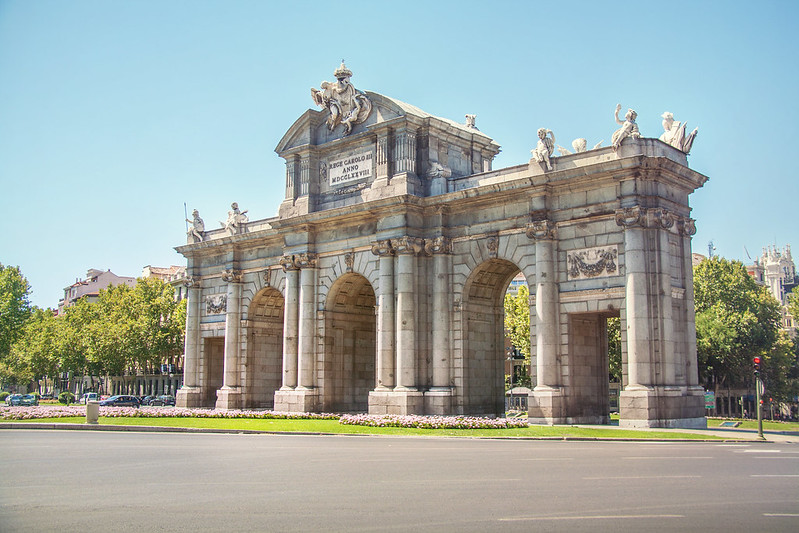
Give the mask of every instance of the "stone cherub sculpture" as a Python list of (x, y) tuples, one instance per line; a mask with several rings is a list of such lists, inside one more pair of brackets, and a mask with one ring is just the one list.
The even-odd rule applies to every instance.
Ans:
[(536, 148), (531, 151), (534, 159), (539, 163), (545, 163), (547, 170), (552, 170), (550, 159), (554, 151), (555, 145), (555, 138), (552, 131), (544, 128), (539, 128), (537, 132), (539, 139)]
[[(581, 153), (587, 151), (587, 140), (584, 138), (577, 138), (572, 142), (572, 146), (574, 150), (574, 153)], [(560, 156), (573, 154), (572, 152), (558, 144), (557, 149)], [(603, 140), (594, 145), (592, 149), (597, 149), (601, 147)]]
[(350, 82), (350, 77), (354, 74), (345, 66), (343, 59), (340, 67), (333, 73), (338, 81), (331, 83), (324, 80), (320, 85), (321, 89), (311, 88), (312, 99), (320, 107), (327, 108), (330, 112), (327, 122), (329, 130), (333, 131), (338, 124), (343, 124), (345, 136), (350, 134), (354, 125), (364, 122), (371, 112), (372, 104), (365, 94), (355, 88)]
[(466, 122), (465, 124), (467, 128), (474, 129), (479, 131), (479, 130), (476, 126), (476, 115), (472, 114), (466, 114), (465, 116)]
[(628, 137), (636, 139), (640, 138), (640, 132), (638, 126), (635, 122), (638, 114), (632, 109), (628, 109), (623, 122), (619, 118), (619, 112), (621, 109), (621, 104), (617, 104), (614, 115), (616, 123), (623, 126), (614, 132), (612, 138), (612, 147), (615, 152), (624, 140)]
[(198, 210), (194, 209), (192, 213), (193, 220), (186, 219), (186, 222), (191, 224), (187, 231), (188, 242), (203, 242), (203, 234), (205, 230), (204, 221), (200, 218)]
[(695, 128), (691, 133), (686, 136), (686, 123), (675, 121), (672, 113), (667, 111), (662, 114), (664, 132), (659, 139), (668, 144), (687, 154), (689, 153), (695, 138), (698, 133), (698, 128)]
[(233, 202), (231, 205), (231, 209), (228, 213), (227, 222), (219, 222), (225, 230), (229, 231), (231, 235), (234, 235), (241, 232), (243, 225), (248, 222), (247, 211), (248, 210), (240, 211), (237, 203)]

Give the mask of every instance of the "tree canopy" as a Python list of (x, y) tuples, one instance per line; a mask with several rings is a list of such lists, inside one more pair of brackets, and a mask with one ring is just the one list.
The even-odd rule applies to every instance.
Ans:
[(11, 349), (13, 345), (23, 334), (25, 324), (31, 316), (32, 308), (29, 299), (31, 289), (30, 285), (18, 267), (0, 265), (0, 377), (8, 379), (13, 373), (14, 363), (11, 356)]
[(708, 387), (729, 385), (746, 381), (751, 374), (752, 358), (756, 355), (764, 357), (771, 351), (778, 337), (780, 322), (780, 304), (771, 295), (766, 287), (757, 284), (740, 261), (731, 261), (717, 256), (699, 263), (694, 272), (698, 363), (701, 378)]

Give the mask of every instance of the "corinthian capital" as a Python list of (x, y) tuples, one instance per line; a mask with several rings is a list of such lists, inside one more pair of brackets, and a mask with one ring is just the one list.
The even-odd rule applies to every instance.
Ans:
[(673, 213), (668, 210), (664, 208), (653, 209), (653, 214), (656, 224), (662, 228), (669, 229), (674, 226), (675, 221), (676, 217)]
[(625, 227), (636, 227), (634, 226), (646, 227), (646, 210), (637, 205), (633, 207), (620, 209), (615, 211), (615, 217), (617, 225)]
[(196, 278), (192, 277), (185, 277), (182, 282), (184, 286), (190, 289), (193, 288), (200, 288), (200, 280)]
[(444, 236), (439, 236), (432, 239), (426, 239), (424, 246), (424, 250), (427, 255), (438, 254), (448, 254), (452, 253), (452, 243), (450, 239)]
[(405, 236), (391, 241), (397, 254), (404, 255), (417, 255), (422, 251), (424, 243), (423, 239), (407, 236)]
[(390, 240), (387, 239), (378, 241), (372, 244), (371, 251), (373, 254), (382, 257), (391, 256), (395, 254), (395, 251)]
[(693, 236), (696, 232), (695, 220), (690, 218), (684, 218), (679, 221), (679, 229), (682, 234), (686, 236)]
[(294, 256), (294, 263), (297, 268), (315, 268), (317, 264), (318, 258), (317, 254), (309, 252), (305, 253), (302, 253)]
[(232, 283), (237, 283), (241, 281), (242, 274), (241, 270), (235, 269), (225, 269), (222, 274), (222, 278), (225, 282)]
[(556, 226), (554, 222), (550, 220), (542, 220), (529, 223), (526, 227), (526, 234), (528, 238), (538, 240), (554, 240), (556, 237)]
[(298, 270), (298, 268), (294, 262), (294, 257), (290, 255), (285, 255), (280, 258), (279, 263), (283, 269), (284, 272), (294, 270)]

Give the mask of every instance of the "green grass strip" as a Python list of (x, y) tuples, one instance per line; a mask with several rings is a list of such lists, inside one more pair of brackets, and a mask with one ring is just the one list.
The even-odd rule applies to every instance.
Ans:
[[(689, 433), (665, 431), (642, 431), (612, 428), (591, 428), (568, 426), (532, 426), (525, 428), (497, 429), (432, 429), (398, 428), (391, 427), (383, 428), (339, 424), (338, 420), (245, 419), (199, 418), (156, 418), (100, 417), (100, 425), (131, 426), (176, 427), (231, 430), (235, 431), (244, 430), (271, 432), (345, 434), (474, 437), (584, 438), (648, 439), (655, 440), (691, 439), (706, 440), (724, 440), (720, 437)], [(63, 418), (48, 418), (24, 421), (36, 423), (85, 423), (85, 417), (67, 417)]]

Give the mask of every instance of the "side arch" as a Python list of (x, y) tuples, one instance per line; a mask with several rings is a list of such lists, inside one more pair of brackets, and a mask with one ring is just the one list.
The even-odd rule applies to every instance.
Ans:
[(324, 333), (320, 379), (320, 389), (322, 409), (328, 412), (367, 412), (369, 392), (375, 388), (376, 378), (376, 318), (375, 313), (376, 297), (372, 284), (362, 275), (350, 272), (343, 275), (333, 283), (325, 299), (324, 314)]
[(267, 286), (257, 293), (250, 303), (245, 323), (246, 333), (246, 341), (242, 356), (244, 395), (243, 402), (245, 407), (258, 408), (274, 408), (274, 392), (280, 388), (282, 379), (283, 328), (284, 322), (284, 298), (280, 291), (273, 287)]

